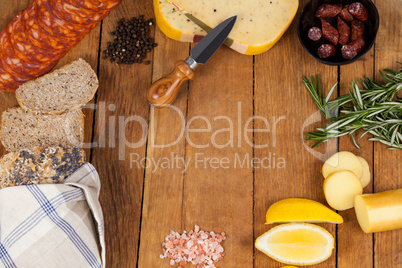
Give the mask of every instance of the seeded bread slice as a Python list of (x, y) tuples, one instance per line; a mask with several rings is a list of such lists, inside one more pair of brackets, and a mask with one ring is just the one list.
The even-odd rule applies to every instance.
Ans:
[(49, 184), (60, 183), (74, 172), (85, 163), (85, 153), (82, 149), (76, 148), (48, 147), (39, 147), (32, 149), (9, 153), (3, 156), (0, 160), (0, 189), (3, 188), (13, 186), (35, 184)]
[(7, 151), (13, 152), (25, 149), (31, 149), (35, 147), (55, 146), (74, 147), (81, 147), (83, 142), (84, 134), (84, 115), (81, 110), (77, 110), (59, 115), (52, 115), (36, 114), (28, 112), (21, 108), (12, 108), (3, 112), (1, 123), (1, 134), (0, 136), (2, 143)]
[(96, 74), (88, 63), (81, 58), (66, 65), (61, 68), (39, 78), (28, 82), (20, 86), (16, 92), (16, 97), (20, 106), (26, 110), (34, 113), (59, 114), (81, 108), (83, 106), (93, 98), (97, 90), (99, 82)]

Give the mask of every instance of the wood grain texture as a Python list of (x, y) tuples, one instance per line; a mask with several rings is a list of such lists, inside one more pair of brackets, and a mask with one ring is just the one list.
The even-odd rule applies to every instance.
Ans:
[[(138, 246), (144, 171), (143, 165), (132, 164), (131, 160), (137, 157), (144, 158), (146, 149), (147, 126), (149, 106), (146, 99), (146, 90), (151, 82), (152, 69), (151, 65), (137, 64), (130, 66), (113, 64), (108, 60), (101, 60), (99, 72), (100, 84), (97, 96), (97, 109), (95, 117), (95, 130), (92, 162), (99, 172), (102, 184), (100, 200), (104, 213), (107, 254), (107, 267), (135, 267), (137, 262)], [(152, 1), (124, 1), (104, 19), (102, 27), (102, 51), (107, 47), (107, 43), (114, 39), (109, 33), (114, 30), (119, 19), (124, 18), (130, 19), (135, 16), (143, 15), (147, 18), (153, 17)], [(152, 55), (148, 54), (147, 60), (151, 60)], [(153, 30), (149, 35), (154, 35)]]
[[(401, 62), (402, 48), (402, 29), (400, 19), (402, 16), (402, 2), (398, 0), (391, 0), (389, 1), (375, 1), (380, 15), (380, 30), (377, 38), (375, 56), (375, 75), (376, 80), (381, 81), (381, 77), (378, 75), (378, 71), (386, 68), (391, 69), (402, 68), (396, 61)], [(375, 142), (374, 153), (374, 192), (379, 192), (387, 190), (402, 188), (402, 169), (401, 165), (402, 159), (402, 155), (401, 151), (389, 150), (383, 145)], [(374, 250), (375, 254), (374, 267), (402, 267), (402, 229), (375, 234), (375, 241)]]
[[(338, 212), (344, 219), (344, 223), (338, 226), (338, 267), (342, 268), (355, 267), (373, 267), (373, 235), (364, 233), (361, 229), (357, 221), (354, 208), (348, 210)], [(351, 88), (351, 82), (372, 74), (374, 63), (374, 47), (369, 52), (360, 59), (352, 64), (340, 66), (340, 94), (344, 95), (349, 93), (348, 88)], [(373, 175), (373, 143), (367, 139), (372, 135), (366, 135), (362, 140), (357, 138), (363, 133), (359, 131), (355, 136), (358, 143), (361, 149), (356, 148), (349, 136), (339, 138), (339, 151), (349, 151), (364, 158), (368, 163), (371, 169), (371, 175)], [(364, 188), (364, 193), (372, 193), (373, 189), (373, 178), (369, 185)], [(359, 85), (362, 89), (362, 85), (359, 82)], [(355, 250), (350, 250), (351, 247)]]
[[(205, 66), (197, 68), (196, 77), (190, 83), (188, 106), (188, 126), (186, 139), (186, 159), (191, 162), (185, 175), (184, 184), (183, 209), (183, 230), (192, 230), (196, 224), (204, 231), (224, 232), (228, 235), (223, 244), (226, 254), (224, 259), (218, 263), (219, 267), (251, 267), (253, 254), (253, 171), (251, 166), (240, 168), (236, 158), (252, 157), (252, 148), (244, 139), (243, 131), (244, 125), (253, 114), (252, 106), (253, 92), (253, 57), (242, 55), (226, 47), (221, 47), (208, 62)], [(189, 129), (204, 129), (203, 132), (189, 132)], [(210, 122), (210, 131), (205, 130), (209, 128), (207, 122)], [(232, 128), (232, 134), (226, 128)]]
[[(326, 204), (322, 188), (324, 181), (320, 172), (323, 160), (336, 151), (336, 140), (324, 144), (313, 150), (307, 150), (314, 143), (308, 142), (303, 147), (303, 134), (326, 122), (320, 119), (320, 115), (311, 97), (302, 82), (302, 76), (314, 75), (319, 74), (323, 82), (323, 87), (327, 92), (337, 80), (337, 68), (319, 63), (306, 53), (296, 39), (296, 31), (299, 12), (288, 30), (275, 46), (269, 52), (255, 56), (255, 95), (254, 99), (255, 115), (268, 119), (270, 126), (270, 133), (255, 133), (255, 145), (268, 144), (266, 148), (256, 148), (254, 154), (256, 158), (275, 157), (277, 163), (282, 158), (286, 166), (276, 165), (266, 168), (255, 169), (254, 198), (254, 222), (255, 238), (270, 230), (274, 225), (264, 225), (266, 211), (273, 203), (286, 198), (308, 198)], [(254, 267), (280, 267), (284, 266), (255, 249)], [(313, 267), (335, 267), (336, 257), (336, 248), (331, 257), (326, 261)], [(318, 224), (326, 229), (335, 237), (335, 224)], [(255, 120), (255, 129), (261, 129), (266, 128), (263, 120)], [(301, 1), (300, 7), (307, 2)]]
[[(147, 154), (150, 165), (146, 168), (144, 191), (144, 201), (142, 218), (141, 235), (138, 267), (171, 267), (168, 260), (163, 260), (158, 257), (162, 252), (161, 244), (172, 229), (181, 233), (182, 227), (182, 206), (184, 170), (182, 162), (174, 159), (185, 159), (185, 143), (184, 132), (187, 107), (187, 94), (188, 82), (182, 86), (178, 97), (173, 104), (174, 108), (170, 107), (163, 109), (151, 108), (150, 119), (150, 124)], [(163, 77), (174, 65), (176, 60), (186, 58), (189, 53), (189, 44), (177, 42), (167, 38), (158, 28), (155, 37), (158, 42), (158, 47), (154, 50), (153, 73), (153, 81)], [(161, 163), (169, 163), (164, 165)]]
[[(59, 68), (79, 58), (83, 59), (89, 63), (94, 71), (97, 72), (98, 64), (99, 47), (100, 33), (100, 29), (101, 23), (97, 23), (99, 24), (86, 36), (72, 49), (63, 57), (53, 69), (54, 70)], [(92, 137), (93, 129), (93, 119), (94, 107), (95, 99), (92, 99), (87, 105), (83, 107), (84, 117), (85, 115), (84, 136), (84, 148), (86, 154), (86, 158), (89, 162), (91, 152), (90, 145)]]

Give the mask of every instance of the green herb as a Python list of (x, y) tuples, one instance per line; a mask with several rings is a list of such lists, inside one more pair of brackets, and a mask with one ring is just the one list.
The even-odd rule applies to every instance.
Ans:
[(314, 147), (333, 138), (346, 135), (350, 135), (355, 146), (359, 148), (355, 138), (354, 133), (359, 130), (365, 131), (360, 136), (360, 138), (369, 133), (374, 136), (368, 140), (377, 141), (387, 145), (391, 149), (402, 149), (402, 98), (397, 96), (398, 91), (402, 90), (402, 69), (398, 71), (385, 69), (384, 72), (380, 71), (381, 76), (386, 80), (383, 84), (377, 83), (373, 81), (372, 77), (366, 77), (360, 80), (365, 89), (360, 89), (356, 81), (353, 81), (349, 90), (349, 94), (338, 97), (334, 100), (330, 101), (332, 95), (336, 88), (337, 83), (333, 86), (326, 97), (322, 99), (321, 86), (318, 74), (316, 80), (310, 76), (310, 80), (303, 76), (303, 81), (307, 89), (313, 98), (320, 111), (331, 122), (322, 128), (317, 128), (316, 132), (308, 132), (305, 139), (317, 141), (312, 147)]

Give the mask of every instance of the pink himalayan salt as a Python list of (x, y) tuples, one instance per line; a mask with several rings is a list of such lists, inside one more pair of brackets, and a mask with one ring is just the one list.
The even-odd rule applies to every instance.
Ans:
[(163, 253), (159, 258), (170, 258), (170, 265), (179, 265), (178, 268), (179, 268), (190, 262), (200, 268), (216, 268), (215, 264), (220, 260), (222, 260), (225, 254), (224, 249), (221, 245), (221, 242), (226, 239), (226, 234), (222, 232), (221, 234), (216, 234), (213, 232), (200, 231), (199, 227), (197, 224), (193, 231), (188, 232), (184, 231), (181, 235), (177, 232), (171, 231), (169, 235), (165, 238), (165, 242), (162, 243)]

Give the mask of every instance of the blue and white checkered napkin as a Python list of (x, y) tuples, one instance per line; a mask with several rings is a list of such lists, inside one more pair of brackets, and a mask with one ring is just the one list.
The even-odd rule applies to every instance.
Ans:
[(97, 172), (91, 164), (87, 163), (65, 180), (63, 184), (46, 184), (10, 187), (0, 190), (0, 267), (36, 267), (40, 268), (53, 267), (105, 267), (105, 245), (103, 233), (103, 217), (99, 200), (100, 182)]

